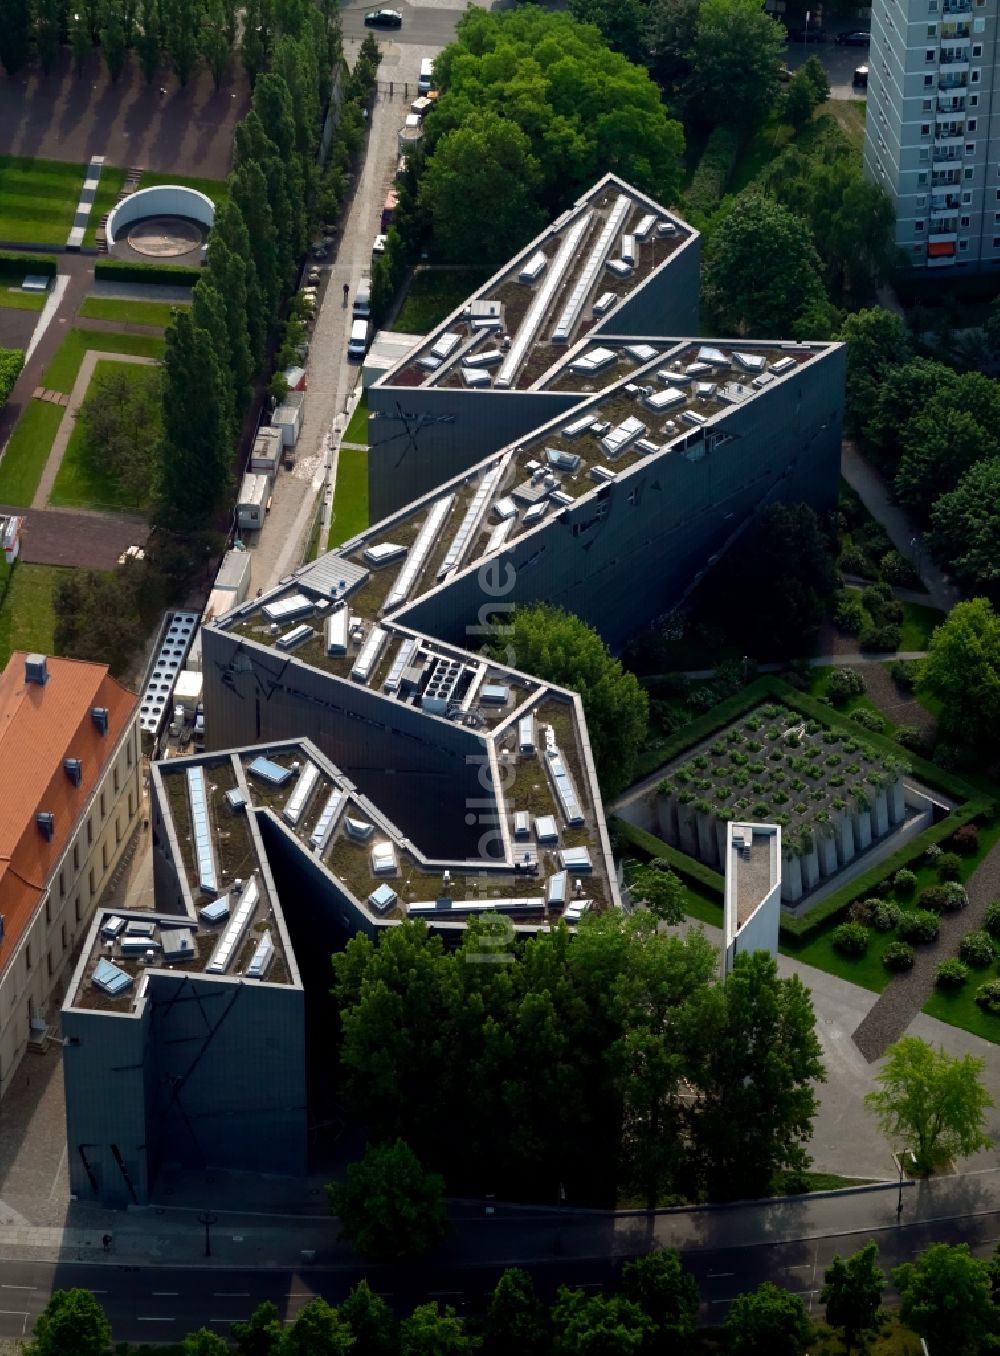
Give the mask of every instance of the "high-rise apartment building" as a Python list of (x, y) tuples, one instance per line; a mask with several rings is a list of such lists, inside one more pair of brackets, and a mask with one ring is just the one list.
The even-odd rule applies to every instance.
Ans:
[(866, 174), (890, 193), (897, 212), (896, 240), (914, 269), (986, 270), (1000, 267), (1000, 110), (993, 107), (997, 56), (997, 0), (873, 0), (868, 97), (864, 158)]

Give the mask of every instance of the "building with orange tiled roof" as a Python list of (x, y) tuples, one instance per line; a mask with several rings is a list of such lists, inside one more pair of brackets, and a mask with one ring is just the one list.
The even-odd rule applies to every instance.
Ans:
[(30, 1042), (43, 1042), (47, 1028), (54, 1023), (77, 942), (83, 938), (98, 901), (115, 870), (141, 811), (141, 772), (137, 721), (138, 699), (111, 676), (105, 665), (14, 652), (0, 677), (0, 771), (5, 785), (0, 800), (0, 1096), (6, 1089)]

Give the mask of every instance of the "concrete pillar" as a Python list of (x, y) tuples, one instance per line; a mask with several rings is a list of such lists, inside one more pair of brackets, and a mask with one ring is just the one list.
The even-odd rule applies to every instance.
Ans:
[(669, 844), (676, 845), (677, 839), (677, 809), (676, 798), (672, 796), (657, 795), (657, 807), (659, 831), (659, 836)]
[(836, 841), (839, 861), (842, 867), (848, 865), (856, 855), (856, 848), (852, 815), (846, 810), (839, 812), (839, 819), (836, 825)]
[(881, 788), (876, 791), (873, 801), (872, 809), (873, 829), (873, 838), (879, 839), (885, 836), (889, 830), (889, 820), (888, 797), (887, 792)]
[(856, 847), (859, 852), (863, 852), (871, 845), (872, 839), (871, 812), (869, 808), (863, 808), (856, 803), (853, 815), (853, 823)]
[(783, 901), (790, 903), (797, 903), (801, 898), (803, 893), (801, 863), (799, 858), (795, 855), (782, 858), (782, 885), (781, 896)]
[(728, 821), (724, 819), (715, 819), (715, 830), (717, 854), (717, 860), (724, 871), (726, 864), (726, 853)]
[(905, 801), (903, 781), (900, 777), (890, 789), (889, 796), (889, 814), (890, 822), (894, 825), (901, 823), (905, 816)]
[(818, 884), (820, 872), (819, 865), (819, 857), (817, 848), (814, 844), (812, 849), (803, 855), (801, 862), (804, 889), (807, 891), (813, 889)]
[(838, 869), (838, 857), (836, 837), (832, 831), (828, 834), (821, 835), (819, 839), (819, 863), (821, 874), (826, 877), (835, 874)]
[(717, 865), (719, 860), (717, 853), (716, 840), (714, 829), (716, 821), (713, 815), (700, 812), (696, 812), (696, 817), (699, 859), (706, 865), (713, 866)]
[(691, 803), (686, 805), (678, 802), (677, 813), (678, 830), (677, 843), (681, 850), (694, 857), (698, 858), (698, 838), (696, 826), (696, 814)]

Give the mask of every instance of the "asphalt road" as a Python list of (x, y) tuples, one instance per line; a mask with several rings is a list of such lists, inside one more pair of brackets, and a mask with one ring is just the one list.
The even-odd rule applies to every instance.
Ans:
[(865, 90), (853, 86), (853, 73), (857, 66), (869, 64), (869, 46), (856, 47), (838, 46), (832, 40), (826, 43), (807, 43), (795, 42), (787, 44), (785, 61), (791, 71), (796, 71), (811, 56), (816, 56), (823, 66), (831, 86), (831, 97), (838, 99), (856, 99), (865, 97)]
[(341, 14), (344, 38), (362, 39), (368, 32), (372, 33), (384, 43), (394, 43), (404, 46), (427, 46), (434, 53), (454, 39), (456, 23), (464, 12), (464, 8), (438, 8), (410, 6), (404, 2), (391, 4), (403, 15), (402, 27), (398, 29), (366, 28), (363, 21), (365, 13), (375, 7), (385, 7), (371, 4), (344, 6)]
[[(78, 1285), (93, 1290), (107, 1311), (117, 1341), (174, 1342), (203, 1325), (225, 1336), (232, 1322), (243, 1320), (264, 1300), (273, 1300), (284, 1320), (291, 1320), (315, 1294), (337, 1304), (363, 1274), (401, 1315), (418, 1303), (436, 1298), (461, 1310), (477, 1310), (503, 1267), (499, 1262), (358, 1269), (354, 1267), (251, 1270), (208, 1267), (136, 1267), (119, 1265), (112, 1256), (106, 1263), (3, 1262), (0, 1267), (0, 1337), (25, 1337), (52, 1291)], [(847, 1256), (873, 1237), (879, 1244), (881, 1265), (886, 1272), (912, 1258), (931, 1242), (967, 1242), (979, 1255), (990, 1255), (1000, 1233), (1000, 1211), (964, 1219), (906, 1224), (875, 1230), (732, 1248), (692, 1251), (685, 1259), (701, 1286), (705, 1322), (718, 1323), (734, 1298), (767, 1278), (799, 1295), (816, 1312), (825, 1269), (836, 1253)], [(551, 1238), (552, 1258), (525, 1263), (543, 1297), (551, 1298), (561, 1283), (594, 1290), (609, 1283), (622, 1259), (561, 1257), (561, 1236), (556, 1225)]]

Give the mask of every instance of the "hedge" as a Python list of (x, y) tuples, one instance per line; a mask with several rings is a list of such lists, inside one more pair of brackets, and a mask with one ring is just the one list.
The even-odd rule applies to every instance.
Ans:
[(27, 274), (37, 274), (52, 278), (57, 274), (57, 261), (56, 256), (25, 253), (14, 251), (0, 251), (0, 281), (21, 281)]
[[(732, 697), (725, 699), (706, 713), (691, 720), (680, 730), (654, 749), (640, 755), (636, 762), (634, 775), (637, 781), (649, 775), (679, 755), (746, 713), (760, 703), (774, 696), (774, 679), (766, 676), (757, 679)], [(642, 682), (642, 686), (652, 693), (655, 689), (655, 679)], [(781, 683), (782, 690), (788, 686)]]
[(99, 279), (138, 283), (150, 285), (179, 286), (194, 286), (201, 276), (200, 270), (180, 266), (151, 264), (113, 260), (99, 260), (95, 266), (95, 278)]
[(24, 361), (24, 351), (17, 349), (0, 348), (0, 409), (4, 405), (22, 369)]
[(618, 837), (628, 842), (653, 858), (661, 858), (668, 862), (677, 875), (720, 896), (720, 904), (724, 894), (725, 882), (722, 875), (668, 844), (654, 835), (620, 818), (614, 818), (611, 822)]
[(731, 125), (723, 124), (716, 127), (709, 137), (699, 161), (686, 195), (688, 211), (708, 217), (714, 212), (721, 202), (734, 167), (743, 141), (742, 133)]

